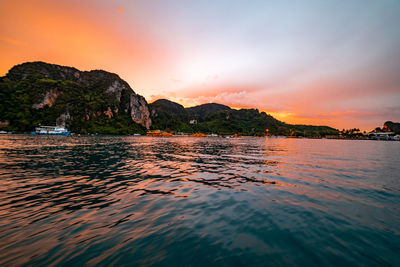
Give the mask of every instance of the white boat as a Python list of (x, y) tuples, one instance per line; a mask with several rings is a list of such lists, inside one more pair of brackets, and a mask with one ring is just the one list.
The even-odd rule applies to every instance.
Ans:
[(400, 141), (400, 135), (395, 135), (394, 138), (395, 141)]
[(57, 126), (41, 126), (35, 128), (35, 132), (32, 132), (32, 134), (43, 135), (61, 135), (68, 136), (70, 133), (70, 131), (69, 131), (63, 127)]

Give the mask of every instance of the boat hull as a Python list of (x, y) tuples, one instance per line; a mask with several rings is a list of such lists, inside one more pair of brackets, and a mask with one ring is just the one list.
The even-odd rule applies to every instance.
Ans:
[(47, 133), (35, 132), (31, 132), (31, 134), (36, 135), (55, 135), (68, 136), (70, 133), (70, 131), (66, 131), (68, 132), (56, 133)]

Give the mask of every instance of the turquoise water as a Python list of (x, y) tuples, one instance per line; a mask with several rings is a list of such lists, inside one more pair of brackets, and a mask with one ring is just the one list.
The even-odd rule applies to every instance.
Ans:
[(226, 139), (221, 138), (81, 137), (2, 135), (0, 141), (0, 266), (30, 265), (34, 266), (53, 265), (62, 266), (97, 265), (220, 266), (272, 266), (293, 265), (302, 266), (319, 265), (328, 266), (351, 265), (371, 266), (376, 265), (400, 266), (400, 142), (261, 138)]

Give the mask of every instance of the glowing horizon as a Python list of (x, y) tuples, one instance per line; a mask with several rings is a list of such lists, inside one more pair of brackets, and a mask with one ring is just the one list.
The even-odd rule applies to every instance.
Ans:
[(66, 1), (32, 0), (14, 1), (6, 0), (0, 2), (0, 76), (4, 75), (12, 66), (29, 61), (39, 61), (75, 67), (81, 70), (103, 69), (117, 74), (129, 83), (136, 93), (144, 95), (149, 103), (160, 98), (166, 98), (186, 106), (214, 102), (237, 108), (256, 108), (288, 123), (326, 125), (338, 128), (357, 128), (369, 130), (382, 125), (387, 120), (400, 121), (400, 76), (397, 72), (400, 68), (400, 2), (352, 1), (309, 1), (307, 5), (296, 3), (284, 4), (278, 1), (255, 1), (250, 3), (245, 1), (186, 1), (172, 0), (167, 2), (159, 0), (137, 1)]

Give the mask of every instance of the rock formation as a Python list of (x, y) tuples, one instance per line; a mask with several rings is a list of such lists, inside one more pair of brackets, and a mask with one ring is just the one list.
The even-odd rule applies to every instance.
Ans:
[(388, 122), (385, 122), (383, 126), (382, 131), (389, 132), (391, 132), (400, 133), (400, 123), (395, 123), (391, 121), (386, 121)]
[[(141, 96), (135, 93), (128, 84), (117, 75), (102, 70), (80, 71), (74, 68), (39, 62), (30, 62), (14, 66), (5, 77), (0, 77), (0, 95), (4, 100), (0, 107), (4, 112), (1, 116), (0, 121), (7, 121), (17, 130), (27, 130), (38, 124), (52, 124), (59, 123), (68, 127), (78, 128), (87, 127), (82, 125), (81, 121), (91, 122), (98, 125), (101, 117), (107, 118), (109, 123), (121, 124), (130, 127), (125, 115), (131, 117), (131, 123), (140, 125), (149, 130), (151, 124), (150, 113), (146, 100)], [(21, 118), (21, 113), (29, 113), (25, 118)]]

